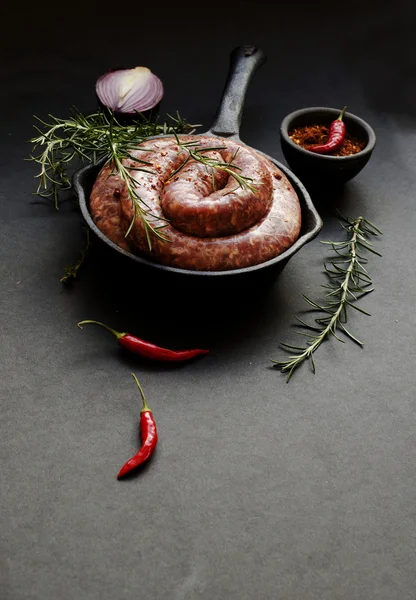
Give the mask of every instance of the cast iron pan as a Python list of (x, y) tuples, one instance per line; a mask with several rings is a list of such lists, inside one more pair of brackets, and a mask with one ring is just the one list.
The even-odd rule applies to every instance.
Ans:
[[(232, 279), (235, 284), (235, 276), (251, 276), (266, 270), (276, 276), (281, 271), (291, 257), (304, 245), (316, 237), (322, 226), (322, 222), (305, 187), (289, 169), (269, 156), (259, 152), (284, 172), (297, 192), (301, 206), (302, 218), (302, 224), (299, 238), (291, 247), (275, 258), (260, 264), (244, 268), (225, 271), (196, 271), (171, 267), (159, 264), (133, 254), (119, 247), (106, 237), (95, 224), (89, 211), (89, 198), (93, 184), (105, 161), (84, 167), (75, 173), (73, 179), (73, 185), (78, 198), (83, 217), (90, 228), (105, 244), (127, 259), (140, 265), (161, 271), (198, 278), (223, 278)], [(235, 48), (231, 55), (229, 71), (222, 98), (214, 122), (209, 130), (202, 135), (208, 135), (232, 139), (240, 142), (239, 131), (246, 92), (252, 77), (256, 71), (265, 61), (265, 55), (261, 50), (251, 46)]]

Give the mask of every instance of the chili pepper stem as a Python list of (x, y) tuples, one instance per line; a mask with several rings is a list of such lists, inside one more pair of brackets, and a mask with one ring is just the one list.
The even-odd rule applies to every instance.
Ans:
[(347, 109), (347, 105), (346, 107), (345, 105), (341, 112), (337, 119), (337, 120), (342, 121), (346, 110)]
[(133, 373), (131, 373), (131, 374), (135, 381), (139, 389), (141, 395), (143, 406), (141, 412), (146, 412), (144, 411), (152, 412), (147, 403), (145, 395), (141, 386), (135, 374)]
[(111, 333), (119, 340), (127, 334), (124, 332), (119, 332), (111, 328), (105, 324), (104, 323), (92, 320), (85, 320), (78, 323), (78, 327), (82, 330), (82, 325), (89, 324), (94, 324), (98, 325), (102, 327)]

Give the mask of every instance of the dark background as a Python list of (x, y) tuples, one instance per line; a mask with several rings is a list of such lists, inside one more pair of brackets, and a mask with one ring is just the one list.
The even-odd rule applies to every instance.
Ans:
[[(264, 2), (178, 3), (114, 3), (16, 4), (2, 9), (0, 122), (1, 324), (0, 368), (1, 412), (1, 541), (0, 596), (1, 600), (134, 600), (151, 596), (160, 600), (222, 599), (233, 600), (416, 600), (415, 557), (416, 443), (414, 311), (416, 104), (415, 8), (411, 0), (392, 3), (332, 2), (273, 4)], [(27, 161), (34, 114), (65, 117), (73, 104), (86, 113), (95, 109), (94, 81), (110, 67), (147, 65), (163, 80), (166, 89), (161, 113), (177, 111), (208, 129), (220, 98), (232, 48), (245, 44), (259, 45), (269, 57), (248, 91), (241, 133), (243, 141), (283, 161), (278, 135), (280, 121), (289, 112), (307, 106), (344, 106), (370, 123), (377, 133), (377, 147), (366, 169), (340, 192), (313, 196), (325, 223), (318, 238), (303, 248), (291, 261), (270, 290), (252, 289), (236, 295), (182, 288), (121, 266), (96, 244), (72, 289), (60, 284), (64, 266), (76, 259), (82, 243), (81, 218), (70, 196), (57, 213), (50, 204), (34, 197), (36, 166)], [(293, 315), (305, 310), (302, 293), (322, 299), (322, 263), (327, 253), (320, 241), (343, 236), (334, 211), (355, 217), (363, 213), (385, 232), (375, 245), (384, 256), (370, 258), (375, 291), (361, 303), (373, 316), (351, 315), (351, 328), (365, 343), (364, 349), (330, 340), (317, 352), (315, 377), (305, 364), (288, 385), (281, 374), (271, 368), (270, 358), (283, 358), (279, 340), (294, 340)], [(170, 347), (209, 346), (212, 354), (179, 368), (154, 367), (120, 352), (115, 341), (99, 329), (78, 330), (77, 321), (92, 317)], [(139, 396), (129, 372), (138, 375), (157, 418), (161, 441), (153, 461), (138, 477), (119, 483), (114, 476), (137, 447)]]

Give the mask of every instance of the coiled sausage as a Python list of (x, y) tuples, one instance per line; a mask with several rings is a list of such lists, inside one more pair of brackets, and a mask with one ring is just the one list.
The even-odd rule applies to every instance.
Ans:
[[(274, 164), (259, 153), (239, 142), (207, 136), (180, 136), (180, 142), (198, 142), (197, 150), (216, 148), (202, 153), (206, 157), (225, 164), (231, 163), (235, 172), (247, 178), (248, 185), (240, 186), (233, 176), (219, 169), (211, 168), (189, 157), (188, 149), (178, 145), (176, 138), (169, 137), (157, 138), (142, 143), (132, 153), (132, 157), (152, 163), (151, 173), (134, 170), (130, 171), (137, 184), (136, 191), (149, 210), (147, 218), (154, 227), (169, 221), (163, 231), (169, 242), (152, 237), (152, 251), (149, 250), (145, 229), (138, 216), (126, 240), (125, 235), (134, 214), (134, 208), (125, 185), (118, 175), (112, 175), (110, 166), (104, 167), (96, 179), (90, 198), (90, 210), (94, 220), (103, 233), (118, 245), (159, 263), (184, 269), (213, 271), (237, 269), (262, 263), (277, 256), (293, 244), (299, 236), (301, 221), (301, 211), (296, 192), (286, 177)], [(127, 158), (124, 166), (137, 168), (142, 165)]]

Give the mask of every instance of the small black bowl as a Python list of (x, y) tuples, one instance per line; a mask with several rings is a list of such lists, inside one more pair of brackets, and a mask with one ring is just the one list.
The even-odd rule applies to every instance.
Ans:
[(366, 142), (365, 148), (360, 152), (347, 156), (337, 156), (318, 154), (308, 151), (291, 140), (289, 134), (294, 128), (314, 124), (327, 126), (341, 114), (339, 109), (323, 107), (310, 107), (293, 112), (286, 116), (282, 122), (280, 130), (281, 147), (286, 160), (291, 169), (301, 180), (305, 184), (319, 185), (325, 187), (341, 185), (353, 178), (362, 170), (369, 160), (376, 144), (376, 137), (372, 128), (362, 119), (350, 113), (346, 112), (343, 119), (347, 130), (351, 135)]

